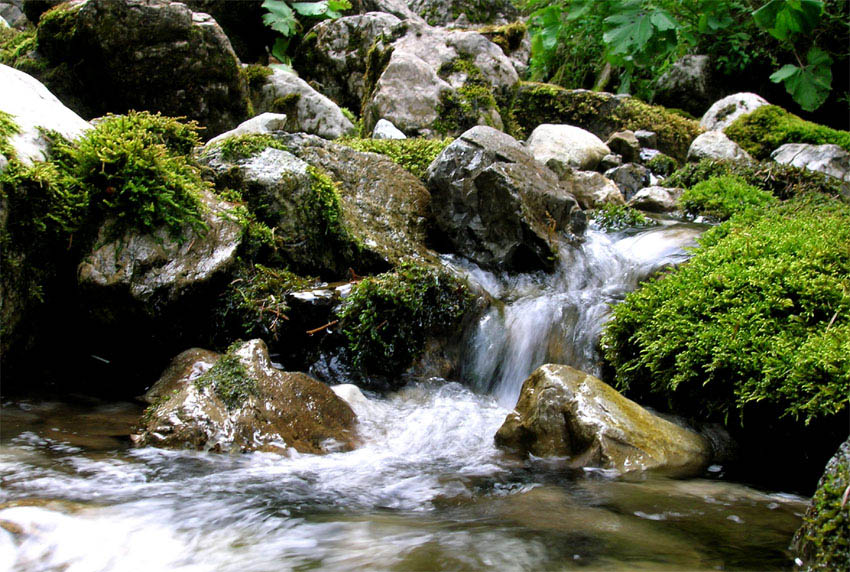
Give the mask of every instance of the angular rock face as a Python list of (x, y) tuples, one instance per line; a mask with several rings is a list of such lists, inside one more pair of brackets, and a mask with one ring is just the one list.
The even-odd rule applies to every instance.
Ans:
[(353, 132), (354, 126), (335, 103), (315, 90), (303, 80), (294, 74), (275, 69), (260, 89), (253, 96), (253, 105), (256, 113), (272, 112), (286, 114), (286, 130), (292, 132), (303, 132), (317, 135), (329, 139), (334, 139)]
[(593, 134), (581, 128), (569, 125), (563, 125), (543, 124), (534, 129), (527, 141), (527, 147), (536, 160), (553, 168), (557, 172), (563, 171), (566, 167), (582, 170), (594, 170), (603, 158), (611, 152), (608, 146)]
[(644, 166), (634, 163), (628, 163), (604, 172), (605, 177), (611, 180), (620, 190), (626, 200), (628, 200), (638, 191), (649, 184), (651, 179), (649, 170)]
[(459, 253), (486, 267), (512, 269), (551, 268), (558, 245), (558, 234), (583, 231), (584, 218), (575, 199), (554, 173), (540, 164), (513, 138), (492, 128), (480, 126), (469, 130), (446, 148), (428, 168), (428, 185), (431, 192), (435, 223), (453, 244)]
[(613, 153), (619, 154), (624, 162), (628, 163), (636, 161), (640, 159), (641, 146), (637, 138), (635, 133), (629, 130), (619, 131), (611, 135), (605, 143)]
[(813, 171), (820, 172), (846, 182), (850, 183), (850, 154), (840, 146), (832, 144), (817, 145), (794, 143), (789, 143), (781, 146), (771, 154), (771, 159), (779, 163), (788, 164)]
[(42, 15), (38, 30), (39, 50), (53, 68), (49, 85), (60, 98), (85, 117), (101, 116), (108, 112), (122, 113), (131, 109), (155, 111), (196, 120), (207, 129), (205, 135), (212, 136), (232, 128), (248, 116), (247, 88), (239, 73), (239, 62), (224, 32), (210, 15), (190, 11), (184, 4), (167, 0), (83, 0), (66, 4)]
[(768, 105), (768, 102), (758, 95), (753, 93), (744, 92), (727, 96), (719, 100), (712, 104), (702, 117), (700, 121), (700, 126), (707, 131), (717, 130), (722, 131), (734, 122), (738, 117), (752, 112), (759, 107), (764, 105)]
[(574, 183), (571, 187), (572, 191), (582, 208), (589, 209), (597, 208), (607, 204), (618, 205), (626, 204), (624, 198), (619, 188), (611, 180), (599, 173), (586, 171), (574, 171), (569, 177)]
[(715, 98), (715, 92), (713, 88), (712, 73), (709, 56), (703, 55), (685, 55), (673, 64), (673, 66), (658, 79), (655, 92), (653, 98), (653, 102), (663, 106), (682, 109), (696, 116), (701, 116), (706, 110)]
[(524, 383), (516, 410), (510, 414), (495, 436), (497, 446), (525, 455), (569, 457), (573, 466), (595, 466), (624, 472), (654, 469), (683, 474), (696, 472), (710, 461), (711, 447), (701, 436), (652, 414), (596, 378), (567, 366), (549, 364), (538, 368)]
[(407, 0), (408, 6), (433, 26), (444, 26), (455, 23), (478, 24), (506, 24), (518, 19), (519, 13), (515, 6), (508, 0)]
[(135, 445), (194, 449), (219, 452), (245, 452), (254, 450), (287, 453), (293, 449), (301, 453), (319, 454), (353, 449), (355, 442), (354, 426), (357, 419), (352, 409), (327, 386), (302, 373), (284, 372), (273, 367), (265, 344), (260, 340), (252, 340), (233, 347), (223, 356), (200, 349), (191, 349), (177, 356), (163, 375), (144, 398), (152, 404), (142, 419), (140, 432), (131, 437)]
[(703, 159), (715, 159), (736, 161), (753, 162), (752, 157), (736, 143), (728, 138), (722, 131), (708, 131), (698, 136), (692, 143), (688, 153), (687, 160), (691, 162), (697, 162)]

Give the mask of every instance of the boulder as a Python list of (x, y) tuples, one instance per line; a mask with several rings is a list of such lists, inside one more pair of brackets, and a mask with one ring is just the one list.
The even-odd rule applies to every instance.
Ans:
[(262, 5), (264, 0), (240, 0), (236, 2), (232, 0), (185, 0), (185, 4), (194, 12), (201, 12), (211, 15), (221, 27), (227, 36), (238, 58), (243, 62), (249, 63), (260, 62), (265, 64), (268, 60), (268, 48), (272, 46), (278, 36), (277, 32), (266, 25), (262, 20), (266, 12)]
[(54, 131), (59, 133), (69, 140), (74, 140), (90, 128), (90, 124), (62, 104), (44, 85), (34, 78), (13, 68), (0, 64), (0, 82), (3, 86), (3, 92), (0, 98), (0, 110), (12, 115), (20, 132), (9, 138), (9, 142), (14, 149), (17, 159), (28, 166), (34, 161), (43, 161), (47, 159), (48, 142), (43, 134), (43, 130)]
[(659, 186), (649, 186), (640, 190), (632, 196), (628, 202), (628, 206), (641, 210), (652, 212), (672, 212), (678, 209), (678, 200), (685, 189), (677, 188), (671, 188)]
[(373, 139), (392, 139), (396, 140), (401, 139), (406, 139), (406, 136), (390, 122), (384, 119), (380, 119), (376, 124), (371, 135)]
[(625, 163), (629, 163), (634, 162), (640, 159), (640, 154), (641, 146), (634, 132), (628, 130), (615, 132), (611, 135), (606, 142), (607, 147), (614, 153), (619, 154)]
[(206, 128), (205, 134), (210, 137), (232, 128), (248, 117), (249, 104), (246, 85), (240, 73), (239, 62), (225, 33), (211, 16), (190, 10), (185, 4), (166, 0), (81, 0), (64, 4), (42, 14), (37, 32), (39, 52), (48, 70), (43, 76), (51, 90), (83, 117), (94, 117), (131, 110), (146, 110), (196, 120)]
[(371, 130), (380, 118), (388, 119), (408, 136), (456, 135), (476, 125), (489, 125), (499, 129), (503, 127), (497, 103), (498, 98), (507, 98), (518, 81), (518, 75), (511, 61), (498, 46), (481, 34), (474, 32), (433, 28), (426, 25), (407, 22), (402, 37), (382, 39), (370, 51), (363, 119), (365, 129)]
[(518, 18), (519, 12), (510, 0), (407, 0), (407, 5), (430, 25), (435, 26), (445, 26), (457, 23), (463, 23), (467, 26), (474, 24), (506, 24)]
[(623, 162), (621, 156), (614, 154), (608, 154), (601, 159), (597, 167), (598, 171), (605, 172), (616, 167), (621, 166)]
[(604, 176), (613, 182), (620, 190), (625, 199), (628, 200), (637, 192), (641, 189), (649, 185), (651, 181), (649, 170), (644, 166), (634, 163), (627, 163), (604, 172)]
[(850, 437), (841, 444), (833, 457), (829, 460), (817, 486), (815, 493), (803, 518), (803, 524), (792, 539), (792, 548), (800, 558), (799, 568), (807, 571), (820, 570), (850, 570), (850, 502), (847, 495), (850, 490)]
[(528, 150), (536, 160), (557, 170), (562, 170), (567, 167), (582, 170), (592, 170), (596, 168), (603, 157), (612, 152), (598, 137), (581, 128), (569, 125), (542, 124), (533, 130), (526, 143)]
[(470, 129), (443, 150), (427, 170), (428, 186), (431, 192), (435, 224), (460, 254), (485, 267), (521, 270), (552, 268), (561, 234), (569, 236), (584, 229), (584, 216), (572, 194), (553, 172), (536, 161), (522, 145), (510, 136), (490, 127), (481, 126)]
[(611, 180), (599, 173), (588, 171), (573, 171), (568, 177), (572, 183), (571, 188), (574, 195), (583, 209), (592, 209), (601, 207), (608, 204), (619, 205), (625, 204), (625, 200), (619, 188)]
[(678, 108), (688, 112), (695, 116), (701, 116), (715, 99), (715, 92), (710, 59), (707, 55), (685, 55), (678, 60), (663, 74), (657, 80), (652, 102), (670, 108)]
[(621, 472), (656, 470), (680, 474), (693, 474), (708, 464), (712, 455), (710, 443), (698, 434), (658, 417), (622, 395), (599, 379), (565, 365), (548, 364), (540, 367), (524, 382), (516, 410), (509, 414), (494, 438), (497, 446), (522, 455), (531, 454), (540, 457), (568, 457), (571, 465), (578, 467), (600, 467)]
[(207, 145), (212, 146), (229, 138), (243, 135), (256, 134), (269, 134), (278, 131), (284, 131), (287, 124), (287, 115), (281, 114), (266, 112), (252, 118), (240, 124), (235, 128), (219, 135), (210, 140)]
[(771, 158), (776, 162), (823, 173), (843, 181), (850, 183), (850, 153), (838, 145), (832, 144), (817, 145), (797, 143), (789, 143), (781, 146), (771, 154)]
[(355, 444), (355, 415), (351, 408), (327, 386), (303, 373), (281, 371), (272, 366), (265, 343), (259, 339), (234, 344), (224, 356), (194, 348), (178, 355), (144, 399), (151, 404), (142, 419), (140, 432), (132, 436), (133, 445), (224, 452), (266, 451), (288, 454), (294, 452), (315, 454), (351, 450)]
[(656, 133), (651, 131), (641, 129), (634, 132), (635, 136), (638, 141), (641, 148), (645, 148), (656, 149), (658, 141)]
[(355, 128), (353, 124), (333, 101), (316, 91), (306, 82), (294, 74), (274, 68), (262, 86), (252, 92), (253, 107), (256, 113), (273, 112), (287, 115), (286, 130), (292, 132), (301, 132), (314, 134), (327, 139), (335, 139), (354, 132)]
[(707, 131), (717, 130), (722, 132), (739, 117), (743, 115), (747, 114), (764, 105), (768, 105), (767, 101), (757, 94), (744, 92), (727, 96), (719, 100), (712, 104), (702, 117), (700, 121), (700, 126)]
[(376, 12), (389, 14), (401, 19), (424, 23), (424, 20), (408, 6), (406, 0), (353, 0), (352, 4), (360, 13)]
[(697, 162), (703, 159), (708, 159), (753, 162), (752, 157), (736, 143), (727, 137), (722, 131), (712, 130), (699, 135), (692, 143), (689, 149), (687, 159), (690, 162)]
[[(6, 23), (6, 27), (12, 27), (20, 29), (24, 28), (29, 21), (23, 10), (23, 0), (6, 0), (0, 2), (0, 20)], [(4, 27), (1, 22), (0, 27)]]

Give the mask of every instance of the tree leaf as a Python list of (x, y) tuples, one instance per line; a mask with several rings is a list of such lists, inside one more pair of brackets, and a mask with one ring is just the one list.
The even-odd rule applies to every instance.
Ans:
[(792, 64), (787, 64), (781, 68), (770, 76), (770, 80), (775, 83), (778, 83), (784, 81), (793, 75), (799, 72), (800, 68)]
[(307, 16), (316, 17), (325, 15), (328, 10), (328, 4), (327, 0), (320, 0), (315, 2), (295, 2), (291, 4), (292, 9), (300, 15)]
[(294, 35), (297, 23), (293, 12), (287, 3), (282, 0), (265, 0), (261, 6), (269, 12), (263, 15), (263, 22), (274, 30), (287, 37)]

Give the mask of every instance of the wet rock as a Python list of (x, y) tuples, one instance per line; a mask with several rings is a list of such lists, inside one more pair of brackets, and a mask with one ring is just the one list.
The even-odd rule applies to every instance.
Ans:
[(518, 75), (511, 61), (496, 44), (477, 32), (449, 30), (408, 22), (403, 35), (397, 39), (390, 38), (377, 43), (370, 53), (370, 73), (367, 78), (368, 100), (364, 106), (364, 127), (370, 131), (378, 119), (385, 118), (409, 136), (453, 135), (460, 133), (475, 125), (489, 125), (501, 129), (502, 123), (496, 99), (506, 98), (518, 81)]
[(793, 537), (792, 548), (799, 556), (803, 562), (801, 568), (808, 571), (819, 570), (850, 570), (850, 502), (847, 495), (850, 490), (850, 439), (848, 437), (829, 461), (818, 483), (817, 489), (805, 514), (803, 524)]
[(624, 162), (629, 163), (639, 160), (641, 147), (639, 142), (634, 132), (627, 130), (616, 132), (610, 136), (606, 142), (607, 147), (614, 153), (620, 155)]
[(266, 112), (254, 117), (240, 124), (234, 129), (221, 134), (208, 141), (208, 145), (213, 145), (231, 137), (252, 134), (268, 134), (277, 131), (284, 131), (287, 123), (287, 116), (284, 114), (270, 113)]
[(840, 146), (832, 144), (817, 145), (796, 143), (789, 143), (781, 146), (771, 154), (771, 159), (779, 163), (788, 164), (813, 171), (820, 172), (846, 182), (850, 183), (850, 154)]
[(596, 168), (603, 157), (612, 152), (598, 137), (583, 129), (569, 125), (563, 125), (543, 124), (534, 129), (526, 144), (529, 151), (539, 162), (549, 165), (553, 168), (562, 170), (566, 167), (582, 170), (592, 170)]
[(377, 139), (406, 139), (404, 133), (399, 130), (390, 122), (384, 119), (380, 119), (376, 124), (372, 134), (372, 138)]
[(43, 161), (47, 159), (48, 143), (41, 130), (55, 131), (72, 141), (91, 128), (90, 124), (62, 104), (46, 87), (33, 77), (10, 67), (0, 64), (0, 84), (4, 87), (0, 99), (0, 110), (10, 114), (21, 132), (9, 138), (9, 142), (14, 149), (18, 160), (28, 165), (35, 161)]
[(678, 209), (678, 199), (685, 190), (680, 188), (672, 188), (657, 186), (650, 186), (640, 190), (632, 196), (628, 202), (628, 206), (641, 210), (652, 212), (672, 212)]
[(717, 130), (722, 131), (736, 120), (740, 116), (747, 114), (764, 105), (768, 105), (768, 102), (757, 94), (744, 92), (727, 96), (719, 100), (712, 104), (702, 117), (700, 121), (700, 126), (707, 131)]
[(353, 449), (355, 443), (354, 426), (356, 418), (352, 409), (327, 386), (303, 373), (282, 371), (273, 367), (265, 344), (260, 339), (236, 344), (223, 356), (196, 349), (189, 350), (176, 357), (168, 369), (145, 397), (151, 405), (142, 419), (140, 432), (132, 437), (134, 445), (173, 448), (186, 448), (219, 452), (244, 452), (256, 450), (283, 453), (297, 452), (316, 454)]
[(313, 89), (309, 84), (292, 73), (274, 69), (263, 85), (256, 92), (252, 92), (253, 106), (257, 113), (271, 112), (287, 114), (286, 130), (292, 132), (301, 132), (313, 134), (329, 139), (334, 139), (353, 132), (354, 126), (333, 101)]
[(625, 200), (619, 188), (611, 180), (599, 173), (587, 171), (573, 171), (569, 178), (574, 184), (570, 187), (576, 198), (583, 209), (593, 209), (609, 204), (620, 205), (625, 204)]
[(319, 87), (322, 93), (341, 105), (356, 111), (360, 110), (363, 98), (367, 95), (364, 79), (369, 51), (379, 37), (392, 37), (401, 22), (400, 18), (384, 12), (372, 12), (321, 22), (313, 27), (303, 40), (295, 59), (295, 67), (303, 77)]
[(205, 135), (212, 136), (232, 128), (247, 118), (249, 104), (246, 87), (240, 75), (239, 62), (224, 32), (210, 15), (189, 10), (185, 4), (163, 0), (84, 0), (66, 4), (42, 15), (38, 30), (38, 47), (50, 69), (48, 87), (83, 117), (101, 116), (108, 112), (123, 113), (131, 109), (152, 111), (196, 120), (206, 128)]
[(702, 115), (715, 98), (715, 92), (709, 55), (685, 55), (674, 63), (668, 71), (658, 78), (652, 102), (670, 108), (680, 108), (696, 116)]
[(517, 19), (519, 12), (510, 0), (407, 0), (408, 6), (423, 18), (431, 26), (446, 26), (456, 22), (463, 16), (467, 26), (473, 24), (506, 24)]
[(687, 159), (690, 162), (697, 162), (703, 159), (711, 159), (750, 162), (753, 161), (752, 157), (736, 143), (728, 138), (722, 131), (712, 130), (699, 135), (692, 143), (689, 149)]
[(164, 306), (183, 301), (197, 289), (229, 271), (235, 265), (237, 250), (242, 240), (242, 228), (229, 213), (233, 206), (220, 200), (206, 192), (201, 198), (208, 230), (202, 233), (186, 227), (181, 238), (172, 237), (164, 226), (152, 234), (141, 234), (130, 229), (118, 237), (112, 237), (111, 221), (107, 221), (100, 230), (95, 249), (83, 259), (78, 268), (78, 282), (87, 295), (92, 311), (108, 317), (109, 322), (119, 322), (125, 310), (139, 306), (151, 317), (157, 317)]
[(694, 473), (709, 463), (711, 455), (710, 445), (699, 435), (654, 415), (598, 379), (567, 366), (549, 364), (538, 368), (524, 383), (516, 410), (509, 415), (495, 436), (496, 446), (524, 455), (569, 457), (571, 465), (579, 467), (592, 466), (623, 471), (661, 470), (681, 474)]
[(643, 166), (635, 163), (627, 163), (604, 172), (605, 177), (611, 180), (620, 190), (625, 199), (629, 200), (636, 192), (650, 184), (650, 171)]
[(568, 234), (583, 227), (584, 218), (573, 196), (552, 171), (537, 162), (521, 144), (511, 137), (493, 128), (480, 126), (467, 131), (445, 149), (429, 167), (427, 174), (435, 222), (459, 253), (488, 268), (527, 269), (552, 267), (559, 234)]

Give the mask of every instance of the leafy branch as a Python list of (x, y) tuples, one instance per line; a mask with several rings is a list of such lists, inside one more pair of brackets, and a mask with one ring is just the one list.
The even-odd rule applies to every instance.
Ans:
[(263, 16), (263, 21), (267, 26), (280, 33), (282, 37), (277, 39), (272, 49), (272, 55), (286, 66), (289, 66), (290, 59), (287, 53), (291, 39), (300, 31), (301, 26), (297, 16), (319, 19), (336, 19), (342, 16), (342, 12), (352, 7), (348, 0), (324, 0), (301, 2), (292, 2), (288, 0), (265, 0), (261, 6), (268, 11)]

